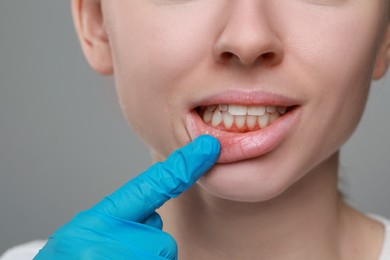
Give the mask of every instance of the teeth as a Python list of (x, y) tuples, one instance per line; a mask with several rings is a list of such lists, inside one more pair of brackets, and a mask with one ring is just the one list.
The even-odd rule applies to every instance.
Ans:
[(211, 123), (213, 127), (217, 127), (222, 121), (222, 114), (217, 108), (213, 114)]
[(232, 115), (239, 116), (243, 116), (247, 114), (247, 107), (245, 106), (233, 105), (229, 105), (228, 108), (229, 113)]
[(245, 125), (246, 120), (246, 116), (234, 116), (235, 120), (235, 124), (238, 129), (243, 129)]
[(223, 105), (219, 105), (218, 107), (221, 112), (223, 112), (228, 111), (229, 107), (228, 105), (222, 104)]
[(264, 115), (266, 111), (266, 108), (263, 106), (250, 106), (249, 108), (248, 106), (247, 113), (248, 115), (259, 116)]
[(237, 131), (239, 130), (244, 131), (260, 129), (264, 128), (276, 121), (280, 117), (286, 113), (288, 107), (268, 106), (246, 106), (232, 105), (222, 104), (220, 105), (216, 105), (208, 106), (202, 109), (203, 113), (202, 117), (204, 122), (214, 127), (218, 126), (223, 127), (227, 130), (234, 129), (231, 131)]
[(206, 109), (206, 110), (203, 115), (203, 121), (206, 123), (212, 122), (211, 121), (213, 117), (213, 111)]
[(223, 112), (222, 115), (224, 125), (226, 129), (230, 129), (232, 126), (234, 122), (234, 116), (233, 116), (227, 112)]
[(269, 120), (269, 116), (270, 115), (266, 114), (262, 116), (259, 116), (258, 119), (258, 123), (260, 128), (264, 128), (268, 126)]
[(274, 114), (270, 114), (269, 117), (269, 124), (271, 124), (277, 120), (280, 116), (279, 113), (272, 113)]
[(257, 116), (248, 115), (247, 118), (246, 122), (249, 129), (254, 129), (257, 122)]
[(283, 115), (286, 113), (287, 107), (278, 107), (277, 109), (280, 114)]
[(274, 113), (276, 111), (276, 107), (274, 106), (268, 106), (266, 109), (267, 112), (270, 113)]

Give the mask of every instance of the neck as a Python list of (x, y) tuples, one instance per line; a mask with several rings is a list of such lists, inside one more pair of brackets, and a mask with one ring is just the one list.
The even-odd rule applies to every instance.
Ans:
[(179, 248), (179, 259), (322, 259), (340, 259), (338, 246), (340, 237), (340, 215), (343, 208), (337, 188), (338, 155), (336, 154), (325, 163), (298, 181), (282, 194), (277, 197), (265, 202), (253, 203), (246, 203), (227, 200), (210, 195), (197, 185), (179, 197), (166, 203), (159, 211), (164, 221), (164, 230), (173, 235), (177, 241)]

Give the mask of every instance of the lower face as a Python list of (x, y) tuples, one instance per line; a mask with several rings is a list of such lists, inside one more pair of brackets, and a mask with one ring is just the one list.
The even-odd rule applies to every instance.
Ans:
[[(124, 114), (133, 128), (162, 160), (174, 150), (186, 144), (200, 134), (210, 134), (216, 136), (223, 145), (219, 162), (198, 182), (204, 189), (218, 197), (241, 201), (265, 201), (280, 194), (304, 176), (314, 170), (325, 166), (355, 129), (363, 112), (370, 85), (374, 62), (385, 24), (385, 1), (379, 0), (366, 1), (342, 0), (311, 0), (237, 1), (225, 0), (205, 1), (201, 0), (189, 1), (160, 0), (126, 1), (103, 1), (114, 62), (114, 67), (118, 94)], [(261, 60), (268, 51), (279, 58), (271, 62)]]

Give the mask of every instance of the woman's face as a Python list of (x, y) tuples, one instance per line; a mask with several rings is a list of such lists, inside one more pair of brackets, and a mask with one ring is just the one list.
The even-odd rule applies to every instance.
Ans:
[(324, 166), (351, 134), (355, 128), (362, 114), (386, 25), (386, 15), (387, 3), (383, 0), (274, 0), (270, 1), (248, 0), (108, 0), (102, 2), (103, 17), (108, 36), (118, 94), (125, 116), (134, 129), (146, 142), (160, 159), (166, 158), (173, 150), (187, 143), (198, 135), (208, 133), (218, 137), (222, 145), (221, 157), (218, 164), (199, 181), (200, 185), (213, 195), (234, 200), (253, 201), (264, 201), (281, 193), (306, 174), (317, 167)]

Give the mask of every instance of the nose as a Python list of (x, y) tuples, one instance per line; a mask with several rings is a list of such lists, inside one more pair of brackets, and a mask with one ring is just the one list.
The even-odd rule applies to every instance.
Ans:
[(228, 64), (232, 63), (238, 65), (247, 67), (261, 64), (269, 66), (273, 66), (281, 62), (283, 58), (283, 48), (282, 43), (276, 32), (272, 19), (270, 19), (270, 15), (266, 10), (265, 5), (267, 1), (237, 0), (229, 0), (231, 5), (223, 27), (214, 45), (213, 52), (214, 59), (219, 63)]

